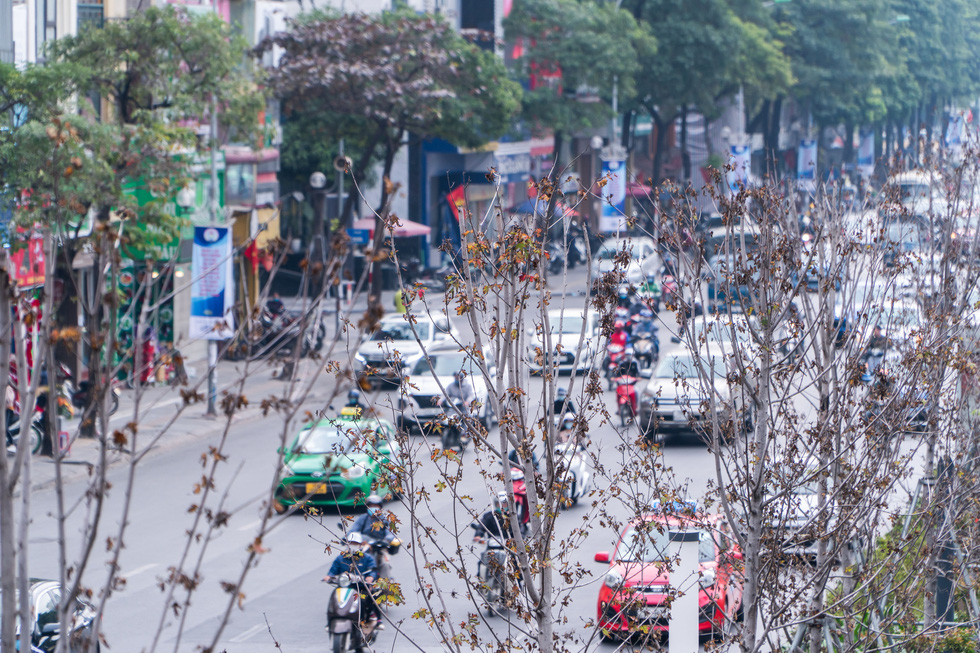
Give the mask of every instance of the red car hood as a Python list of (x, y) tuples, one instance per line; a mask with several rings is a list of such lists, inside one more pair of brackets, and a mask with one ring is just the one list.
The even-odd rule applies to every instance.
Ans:
[[(625, 562), (617, 561), (610, 565), (609, 571), (614, 571), (624, 577), (623, 587), (668, 585), (670, 575), (665, 564), (659, 563)], [(716, 566), (714, 562), (702, 562), (699, 566), (700, 571), (704, 572)]]

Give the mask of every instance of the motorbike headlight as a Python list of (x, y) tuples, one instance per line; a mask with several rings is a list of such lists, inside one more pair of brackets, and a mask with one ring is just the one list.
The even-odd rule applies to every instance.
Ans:
[(604, 578), (604, 584), (605, 586), (615, 590), (619, 589), (623, 583), (624, 579), (622, 575), (615, 571), (609, 571)]
[(342, 477), (348, 480), (352, 480), (364, 477), (366, 474), (366, 470), (362, 464), (355, 464), (345, 470), (341, 474)]
[(709, 569), (701, 572), (699, 579), (699, 584), (702, 589), (709, 589), (715, 585), (716, 577), (715, 570)]
[(348, 588), (351, 584), (351, 578), (349, 574), (344, 573), (339, 576), (338, 581), (338, 585), (343, 588)]

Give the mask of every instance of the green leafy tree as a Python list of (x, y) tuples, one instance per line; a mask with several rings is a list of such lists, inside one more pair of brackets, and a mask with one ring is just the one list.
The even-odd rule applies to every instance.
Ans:
[[(394, 187), (389, 181), (394, 159), (408, 134), (417, 138), (440, 137), (462, 146), (475, 146), (502, 135), (508, 128), (519, 104), (520, 88), (508, 78), (502, 62), (491, 53), (480, 50), (463, 39), (441, 18), (402, 10), (371, 16), (362, 14), (320, 15), (292, 23), (291, 29), (268, 39), (257, 49), (261, 54), (278, 45), (284, 51), (278, 65), (268, 73), (273, 90), (292, 105), (317, 106), (315, 115), (327, 122), (338, 126), (337, 135), (357, 135), (363, 145), (350, 173), (360, 180), (380, 152), (383, 180), (379, 215), (385, 215)], [(350, 223), (355, 194), (351, 194), (344, 206), (343, 224)], [(374, 251), (378, 251), (384, 229), (376, 228)]]
[[(620, 102), (627, 103), (636, 95), (637, 77), (640, 72), (639, 58), (652, 59), (657, 51), (657, 42), (630, 14), (611, 3), (581, 2), (577, 0), (517, 0), (504, 23), (506, 41), (523, 45), (523, 55), (516, 63), (516, 75), (526, 87), (520, 116), (529, 129), (539, 132), (552, 130), (556, 163), (552, 181), (561, 173), (560, 157), (565, 136), (577, 130), (598, 127), (612, 117), (611, 100), (616, 93)], [(560, 74), (560, 89), (548, 84), (530, 83), (542, 73)], [(581, 101), (597, 96), (603, 101)]]

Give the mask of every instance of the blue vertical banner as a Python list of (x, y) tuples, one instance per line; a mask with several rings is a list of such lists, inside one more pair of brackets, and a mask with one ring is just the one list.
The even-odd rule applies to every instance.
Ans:
[(603, 199), (598, 230), (603, 233), (609, 233), (625, 231), (627, 227), (625, 212), (626, 186), (626, 162), (624, 158), (611, 158), (602, 160), (602, 175), (607, 181), (606, 185), (601, 188), (601, 194)]
[(870, 129), (865, 129), (860, 132), (857, 161), (857, 169), (862, 178), (870, 178), (874, 171), (874, 167), (875, 163), (874, 158), (875, 136), (874, 131)]
[(232, 338), (236, 329), (233, 310), (235, 294), (234, 289), (231, 231), (228, 227), (195, 226), (192, 255), (191, 307), (189, 337), (213, 340), (222, 340)]
[(815, 190), (815, 184), (817, 160), (817, 141), (814, 139), (803, 139), (800, 142), (797, 164), (797, 174), (800, 187), (811, 190)]
[(730, 148), (730, 160), (733, 170), (728, 173), (729, 190), (733, 194), (738, 192), (740, 188), (748, 188), (751, 176), (751, 147), (748, 145), (732, 145)]

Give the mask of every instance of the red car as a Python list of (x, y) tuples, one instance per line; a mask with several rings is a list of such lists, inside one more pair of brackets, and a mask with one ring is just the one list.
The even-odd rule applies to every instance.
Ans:
[(634, 633), (667, 632), (669, 618), (667, 561), (678, 552), (668, 544), (668, 530), (699, 530), (700, 587), (699, 596), (699, 634), (707, 636), (721, 632), (726, 620), (740, 620), (742, 615), (741, 551), (726, 522), (720, 515), (705, 515), (682, 504), (675, 504), (629, 523), (621, 534), (613, 554), (602, 552), (595, 554), (595, 561), (610, 564), (598, 597), (598, 622), (604, 639), (625, 639)]

